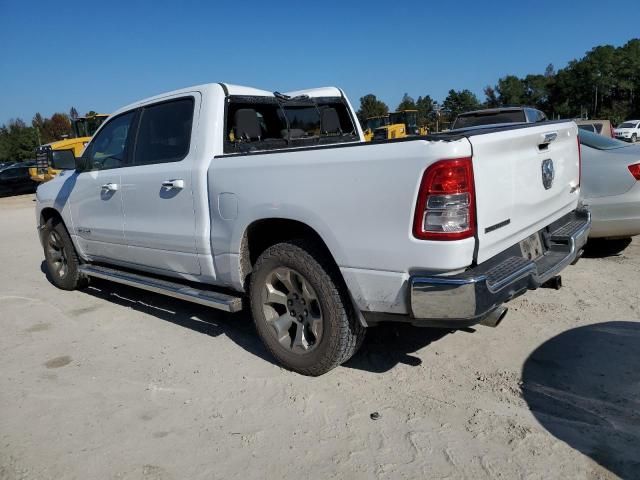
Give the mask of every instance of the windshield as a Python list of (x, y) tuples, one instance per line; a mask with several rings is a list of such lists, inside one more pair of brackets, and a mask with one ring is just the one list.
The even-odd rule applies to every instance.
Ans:
[(417, 125), (417, 112), (413, 111), (411, 112), (405, 112), (405, 119), (406, 117), (405, 125), (408, 127), (416, 127)]
[(612, 150), (629, 146), (627, 143), (588, 131), (580, 129), (579, 132), (579, 138), (580, 144), (599, 150)]
[(462, 114), (457, 117), (452, 128), (453, 129), (457, 129), (488, 125), (510, 123), (519, 123), (526, 122), (525, 114), (523, 110), (512, 110), (510, 111), (476, 112), (471, 112), (466, 114)]
[(395, 112), (390, 115), (390, 120), (391, 124), (404, 124), (408, 127), (415, 127), (417, 124), (417, 111), (402, 111), (400, 112)]
[(96, 131), (101, 124), (106, 120), (107, 116), (93, 116), (91, 117), (81, 117), (73, 121), (73, 130), (75, 138), (87, 137), (91, 137)]
[(366, 124), (366, 129), (374, 130), (379, 127), (387, 125), (389, 122), (389, 118), (387, 117), (377, 117), (375, 118), (371, 118), (367, 119)]
[(618, 128), (635, 128), (636, 126), (637, 125), (633, 122), (625, 122), (618, 126)]

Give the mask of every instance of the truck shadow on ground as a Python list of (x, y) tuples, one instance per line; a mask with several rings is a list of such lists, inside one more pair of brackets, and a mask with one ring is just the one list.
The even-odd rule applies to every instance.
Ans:
[(614, 321), (571, 329), (545, 342), (530, 355), (523, 367), (523, 396), (535, 417), (554, 436), (586, 455), (605, 468), (624, 479), (640, 479), (640, 322)]
[(603, 258), (623, 255), (625, 249), (631, 244), (632, 240), (631, 238), (616, 239), (610, 239), (608, 240), (596, 238), (597, 239), (590, 239), (585, 246), (583, 256), (585, 258)]
[(418, 366), (422, 364), (422, 360), (413, 354), (455, 331), (451, 330), (415, 327), (409, 324), (402, 324), (386, 323), (369, 329), (364, 343), (357, 354), (342, 366), (349, 368), (378, 373), (382, 373), (390, 370), (399, 364), (411, 366)]
[[(247, 308), (239, 313), (231, 314), (184, 301), (119, 284), (98, 279), (92, 279), (90, 286), (82, 292), (94, 297), (144, 313), (209, 336), (215, 337), (225, 335), (247, 351), (270, 363), (277, 365), (270, 353), (266, 350), (258, 336)], [(377, 327), (369, 329), (364, 343), (359, 352), (343, 366), (349, 368), (380, 373), (385, 372), (400, 364), (418, 366), (423, 362), (411, 353), (415, 352), (450, 333), (452, 331), (419, 328), (408, 325), (383, 324)], [(41, 269), (51, 283), (45, 262), (41, 262)]]

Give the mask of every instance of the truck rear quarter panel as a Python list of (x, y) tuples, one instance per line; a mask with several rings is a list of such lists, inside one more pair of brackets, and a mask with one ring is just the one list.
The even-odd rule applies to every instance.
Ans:
[(418, 241), (411, 233), (416, 198), (421, 178), (426, 168), (437, 160), (467, 156), (472, 153), (468, 140), (432, 141), (423, 140), (378, 144), (359, 144), (328, 148), (317, 148), (258, 154), (217, 156), (212, 162), (208, 172), (209, 202), (212, 218), (212, 249), (215, 254), (216, 271), (220, 280), (224, 278), (236, 288), (243, 288), (239, 274), (239, 255), (242, 238), (247, 227), (259, 219), (281, 218), (299, 221), (314, 229), (325, 242), (341, 270), (356, 301), (363, 310), (391, 309), (403, 314), (407, 303), (396, 298), (410, 271), (418, 269), (436, 272), (458, 270), (471, 264), (475, 242), (474, 238), (453, 242)]

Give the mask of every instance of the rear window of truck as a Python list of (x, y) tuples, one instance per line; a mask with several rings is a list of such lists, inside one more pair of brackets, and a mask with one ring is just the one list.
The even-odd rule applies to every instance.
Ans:
[(359, 141), (354, 122), (343, 99), (338, 97), (316, 98), (312, 99), (307, 97), (284, 100), (273, 97), (249, 97), (231, 96), (229, 100), (226, 113), (224, 153), (241, 153), (253, 151), (281, 149)]

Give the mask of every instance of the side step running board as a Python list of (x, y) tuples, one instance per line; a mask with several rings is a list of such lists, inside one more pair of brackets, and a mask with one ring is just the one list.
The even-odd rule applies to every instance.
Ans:
[(90, 265), (81, 265), (79, 269), (82, 274), (89, 276), (103, 279), (157, 293), (184, 300), (229, 312), (236, 312), (242, 310), (242, 301), (241, 297), (207, 290), (203, 290), (182, 284), (156, 278), (100, 266)]

